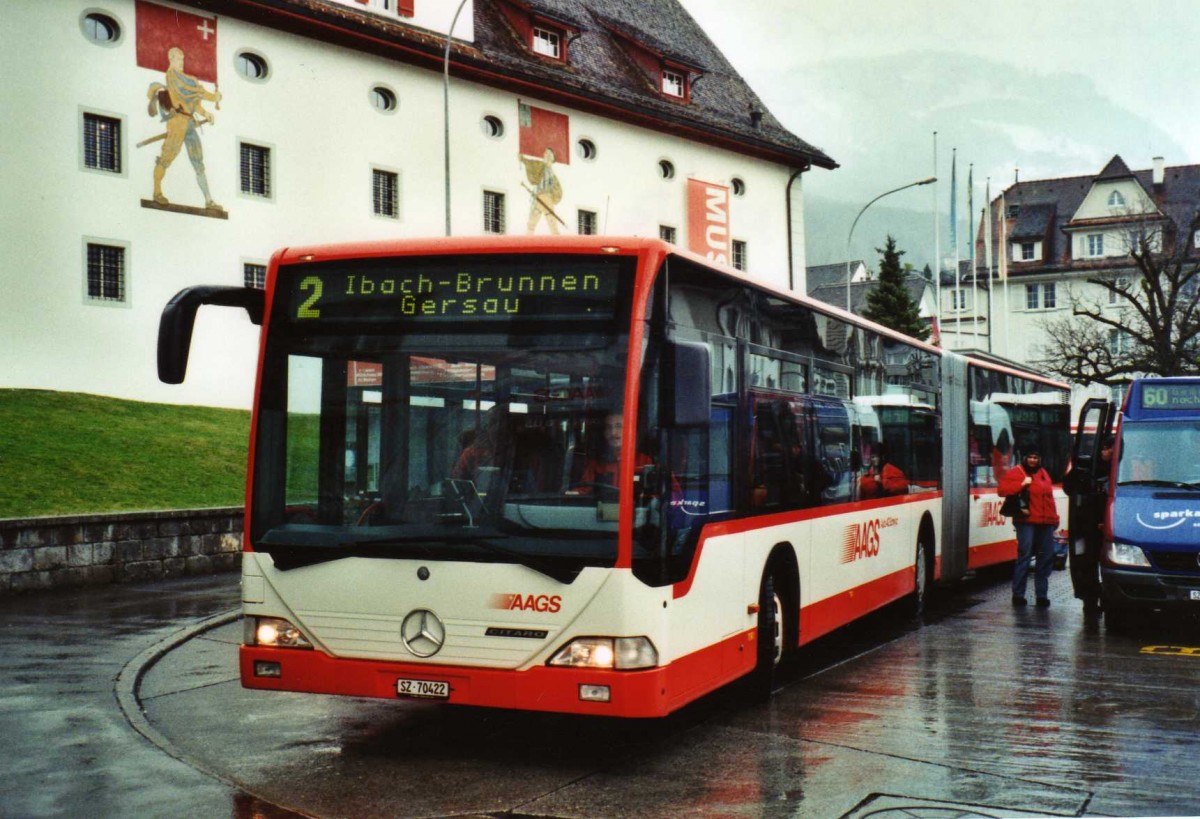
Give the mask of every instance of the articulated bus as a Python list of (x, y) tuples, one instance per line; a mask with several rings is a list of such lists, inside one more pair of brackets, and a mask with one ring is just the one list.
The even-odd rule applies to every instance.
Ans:
[[(252, 428), (242, 582), (245, 629), (239, 668), (245, 687), (625, 717), (662, 716), (744, 676), (749, 691), (769, 694), (781, 662), (799, 648), (883, 606), (904, 601), (918, 612), (932, 584), (956, 581), (972, 568), (1015, 558), (1015, 542), (994, 493), (996, 471), (1034, 443), (1060, 473), (1069, 436), (1067, 387), (1004, 364), (949, 353), (655, 240), (582, 236), (449, 239), (287, 249), (272, 257), (265, 291), (209, 286), (182, 290), (164, 310), (159, 337), (159, 376), (169, 384), (183, 381), (196, 310), (204, 303), (242, 307), (263, 327)], [(880, 454), (903, 476), (888, 493), (864, 493), (862, 478)], [(615, 468), (595, 468), (607, 446)]]

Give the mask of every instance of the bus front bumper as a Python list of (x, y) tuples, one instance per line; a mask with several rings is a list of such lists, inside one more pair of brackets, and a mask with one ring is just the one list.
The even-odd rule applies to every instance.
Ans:
[(665, 716), (671, 709), (666, 667), (633, 672), (540, 666), (521, 671), (458, 666), (438, 666), (359, 659), (336, 659), (318, 650), (268, 648), (257, 646), (241, 646), (239, 660), (242, 684), (245, 688), (393, 699), (416, 699), (460, 705), (622, 717), (649, 718)]

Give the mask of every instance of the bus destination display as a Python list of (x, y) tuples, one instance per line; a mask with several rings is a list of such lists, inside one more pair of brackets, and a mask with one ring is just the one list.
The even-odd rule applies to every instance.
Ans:
[(617, 260), (573, 260), (552, 263), (542, 259), (529, 262), (494, 263), (448, 262), (444, 264), (423, 260), (416, 264), (350, 264), (290, 271), (285, 281), (286, 316), (297, 324), (337, 321), (410, 321), (425, 322), (609, 319), (614, 315), (618, 275)]
[(1184, 383), (1168, 384), (1157, 384), (1145, 383), (1142, 389), (1142, 409), (1153, 410), (1200, 410), (1200, 385)]

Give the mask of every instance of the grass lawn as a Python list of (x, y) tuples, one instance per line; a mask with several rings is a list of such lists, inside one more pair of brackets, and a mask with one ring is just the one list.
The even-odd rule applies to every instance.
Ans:
[(144, 403), (84, 394), (29, 390), (0, 390), (0, 518), (10, 518), (136, 510), (182, 509), (243, 505), (250, 413), (245, 411)]

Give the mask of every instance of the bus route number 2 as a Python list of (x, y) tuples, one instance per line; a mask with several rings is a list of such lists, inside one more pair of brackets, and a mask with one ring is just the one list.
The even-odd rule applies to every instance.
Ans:
[(297, 319), (319, 318), (321, 314), (319, 309), (314, 306), (321, 298), (323, 293), (323, 282), (318, 276), (308, 276), (301, 281), (299, 285), (301, 291), (312, 291), (310, 295), (300, 304), (297, 310)]

